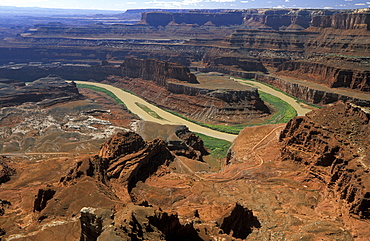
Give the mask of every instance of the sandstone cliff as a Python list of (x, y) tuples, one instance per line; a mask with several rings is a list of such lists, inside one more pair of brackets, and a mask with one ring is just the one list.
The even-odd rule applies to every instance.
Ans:
[(311, 25), (315, 27), (327, 28), (342, 29), (361, 29), (370, 30), (370, 11), (368, 10), (358, 10), (352, 13), (337, 13), (331, 16), (315, 16), (312, 18)]
[(255, 79), (262, 82), (273, 85), (288, 94), (313, 104), (323, 105), (336, 102), (339, 100), (347, 102), (348, 101), (355, 103), (362, 106), (370, 106), (370, 102), (369, 98), (364, 98), (349, 96), (343, 94), (332, 92), (329, 88), (327, 91), (318, 89), (315, 88), (303, 83), (295, 82), (288, 81), (278, 77), (259, 74), (255, 74)]
[(76, 180), (84, 176), (91, 176), (104, 183), (115, 180), (122, 185), (127, 188), (129, 193), (138, 181), (143, 181), (155, 172), (162, 165), (168, 165), (174, 158), (174, 157), (167, 148), (163, 140), (156, 139), (147, 143), (137, 134), (133, 132), (127, 132), (125, 133), (119, 133), (114, 136), (107, 142), (103, 144), (99, 153), (99, 154), (91, 158), (78, 162), (75, 168), (71, 170), (69, 174), (61, 179), (61, 182), (66, 183)]
[(266, 68), (263, 65), (261, 61), (250, 59), (246, 59), (235, 57), (221, 57), (219, 56), (215, 57), (211, 57), (205, 56), (203, 59), (203, 63), (207, 64), (205, 68), (223, 68), (232, 67), (232, 71), (236, 71), (239, 69), (243, 71), (250, 71), (267, 72)]
[(304, 79), (326, 85), (331, 88), (340, 87), (344, 87), (369, 92), (370, 90), (370, 71), (364, 70), (359, 70), (348, 68), (343, 67), (343, 68), (332, 66), (322, 63), (318, 63), (303, 61), (288, 61), (278, 66), (278, 70), (281, 74), (296, 77), (300, 79)]
[(158, 85), (166, 87), (168, 81), (169, 79), (182, 81), (190, 83), (198, 83), (194, 74), (190, 73), (190, 70), (186, 67), (182, 65), (175, 63), (153, 59), (146, 59), (126, 58), (124, 62), (121, 66), (122, 70), (122, 75), (132, 78), (141, 78), (147, 80), (151, 80), (155, 81)]
[(185, 126), (183, 125), (175, 126), (177, 125), (163, 125), (152, 122), (144, 121), (139, 121), (136, 125), (135, 131), (142, 136), (145, 141), (149, 141), (153, 140), (157, 138), (164, 140), (169, 150), (178, 156), (184, 156), (194, 160), (203, 161), (203, 156), (209, 154), (204, 145), (202, 139), (198, 137)]
[(338, 103), (327, 108), (314, 111), (303, 117), (296, 117), (289, 122), (280, 136), (280, 140), (283, 145), (281, 151), (283, 160), (290, 160), (302, 165), (306, 165), (307, 175), (307, 179), (312, 178), (316, 178), (327, 186), (327, 193), (332, 193), (337, 198), (344, 201), (344, 207), (346, 207), (348, 212), (361, 218), (370, 218), (370, 207), (369, 156), (369, 142), (368, 137), (370, 133), (370, 118), (369, 109), (364, 108), (349, 104)]

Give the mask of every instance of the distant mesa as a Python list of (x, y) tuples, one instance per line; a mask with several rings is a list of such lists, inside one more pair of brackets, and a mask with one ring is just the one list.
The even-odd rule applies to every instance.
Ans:
[(142, 13), (142, 19), (136, 24), (143, 25), (147, 25), (155, 27), (160, 27), (172, 26), (175, 24), (196, 24), (200, 26), (220, 26), (243, 25), (252, 28), (264, 30), (277, 30), (298, 31), (309, 28), (311, 26), (324, 28), (347, 29), (365, 29), (370, 30), (369, 20), (370, 16), (369, 11), (349, 11), (345, 12), (337, 10), (303, 10), (291, 9), (281, 10), (259, 9), (247, 9), (249, 10), (223, 11), (215, 13), (190, 11), (186, 13), (178, 12), (162, 12), (155, 11)]
[(0, 82), (0, 107), (19, 105), (26, 102), (40, 102), (39, 105), (48, 105), (66, 101), (75, 100), (81, 98), (75, 83), (68, 83), (64, 80), (58, 76), (54, 75), (50, 75), (47, 77), (36, 80), (26, 85), (17, 84), (19, 85), (4, 84), (8, 81), (2, 84)]

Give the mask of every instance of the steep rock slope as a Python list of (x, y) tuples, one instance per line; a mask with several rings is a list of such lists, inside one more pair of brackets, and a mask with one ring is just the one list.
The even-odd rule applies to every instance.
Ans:
[(369, 156), (370, 152), (369, 148), (370, 122), (370, 112), (368, 108), (362, 108), (349, 103), (348, 104), (338, 103), (338, 104), (322, 109), (311, 112), (304, 117), (297, 117), (291, 120), (283, 132), (281, 133), (280, 140), (283, 144), (282, 151), (282, 158), (285, 160), (291, 160), (307, 167), (308, 177), (317, 179), (326, 185), (328, 193), (332, 193), (335, 197), (344, 201), (345, 205), (350, 213), (361, 218), (370, 218), (370, 180), (369, 171), (370, 167)]
[(318, 63), (303, 61), (288, 61), (278, 66), (278, 73), (281, 74), (291, 76), (302, 79), (319, 83), (326, 85), (331, 88), (340, 87), (355, 89), (368, 92), (370, 91), (370, 70), (363, 70), (347, 67), (342, 67), (342, 68), (322, 63)]

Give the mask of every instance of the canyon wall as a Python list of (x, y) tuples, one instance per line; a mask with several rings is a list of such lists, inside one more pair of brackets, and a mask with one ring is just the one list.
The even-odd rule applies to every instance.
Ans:
[(251, 59), (245, 58), (245, 59), (238, 57), (229, 57), (223, 56), (225, 57), (214, 56), (216, 57), (205, 56), (202, 61), (206, 64), (206, 68), (209, 67), (222, 67), (226, 68), (230, 66), (233, 70), (241, 69), (239, 70), (246, 71), (252, 71), (267, 72), (266, 68), (263, 66), (262, 62), (257, 59)]
[(194, 74), (190, 73), (190, 70), (186, 67), (182, 65), (165, 61), (161, 61), (156, 59), (144, 59), (130, 58), (126, 58), (124, 62), (121, 66), (122, 70), (122, 75), (132, 78), (140, 78), (148, 80), (153, 80), (161, 86), (166, 86), (169, 79), (182, 81), (190, 83), (198, 83)]
[(326, 85), (331, 88), (340, 87), (344, 87), (353, 89), (357, 89), (363, 91), (370, 91), (370, 71), (364, 70), (359, 70), (347, 68), (343, 67), (343, 68), (331, 66), (327, 64), (303, 61), (287, 61), (278, 66), (278, 70), (279, 74), (290, 76), (315, 82)]
[(69, 80), (87, 80), (94, 79), (99, 81), (103, 80), (106, 76), (111, 75), (120, 75), (121, 73), (120, 68), (115, 67), (111, 66), (93, 65), (72, 65), (50, 66), (24, 66), (13, 68), (14, 67), (6, 68), (1, 68), (0, 73), (1, 78), (5, 78), (19, 80), (19, 81), (28, 82), (51, 75), (55, 75), (59, 76), (64, 79)]
[(343, 29), (361, 29), (370, 30), (370, 11), (368, 10), (357, 10), (356, 12), (352, 13), (337, 13), (331, 16), (314, 16), (311, 21), (311, 25), (314, 27), (326, 28)]
[(142, 19), (138, 24), (156, 27), (160, 26), (164, 27), (170, 24), (182, 24), (213, 25), (217, 26), (230, 25), (243, 25), (250, 28), (274, 30), (280, 30), (295, 31), (309, 28), (310, 26), (323, 28), (348, 29), (370, 29), (370, 16), (369, 11), (363, 10), (350, 11), (328, 10), (285, 9), (280, 10), (272, 9), (250, 9), (242, 11), (226, 11), (215, 13), (190, 11), (185, 13), (155, 12), (146, 12), (142, 13)]
[(344, 201), (344, 205), (340, 205), (351, 214), (366, 219), (370, 218), (370, 183), (368, 177), (369, 167), (369, 142), (368, 137), (370, 133), (370, 112), (368, 108), (364, 108), (350, 104), (345, 104), (340, 102), (336, 104), (323, 109), (313, 111), (302, 117), (296, 117), (290, 121), (280, 135), (280, 140), (283, 146), (281, 150), (283, 160), (289, 160), (307, 167), (307, 181), (311, 178), (316, 179), (326, 185), (326, 195), (334, 194), (334, 198)]
[(244, 25), (251, 27), (263, 29), (288, 30), (301, 30), (309, 27), (311, 20), (312, 16), (311, 15), (313, 11), (305, 10), (291, 10), (258, 10), (257, 11), (249, 10), (244, 14)]
[(193, 11), (195, 12), (181, 13), (157, 12), (147, 12), (142, 14), (142, 18), (139, 24), (145, 24), (156, 27), (160, 26), (164, 27), (171, 23), (180, 24), (195, 24), (200, 25), (211, 24), (217, 26), (237, 25), (241, 25), (243, 20), (242, 12), (238, 11), (221, 12), (217, 13), (197, 12)]
[(254, 78), (258, 81), (266, 83), (278, 88), (284, 92), (288, 94), (308, 102), (314, 104), (323, 105), (335, 102), (339, 100), (352, 102), (362, 106), (370, 106), (370, 101), (358, 98), (348, 96), (336, 93), (315, 89), (302, 84), (291, 82), (278, 77), (271, 76), (260, 74), (256, 74)]
[[(46, 66), (25, 66), (18, 68), (3, 68), (0, 72), (0, 77), (4, 78), (11, 77), (25, 82), (37, 77), (49, 74), (57, 74), (66, 79), (79, 80), (91, 80), (102, 81), (111, 75), (118, 76), (107, 81), (111, 84), (115, 84), (121, 87), (134, 92), (142, 97), (163, 107), (172, 110), (177, 111), (190, 117), (207, 122), (211, 121), (222, 122), (230, 120), (232, 122), (238, 123), (243, 122), (247, 119), (268, 115), (270, 111), (260, 98), (258, 92), (254, 89), (241, 91), (208, 89), (197, 86), (198, 82), (194, 74), (192, 74), (188, 68), (179, 64), (153, 59), (147, 59), (127, 58), (121, 66), (101, 65), (89, 66), (89, 65), (45, 67)], [(184, 99), (188, 99), (188, 96), (192, 96), (192, 100), (184, 109)], [(167, 98), (171, 98), (175, 102), (170, 102)], [(153, 86), (150, 91), (147, 86)]]

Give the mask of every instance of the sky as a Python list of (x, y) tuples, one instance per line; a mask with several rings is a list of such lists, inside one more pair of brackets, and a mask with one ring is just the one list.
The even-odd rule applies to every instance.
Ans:
[(55, 8), (80, 9), (88, 9), (117, 10), (158, 8), (181, 9), (211, 9), (215, 8), (230, 9), (263, 8), (320, 8), (337, 9), (370, 8), (370, 0), (130, 0), (126, 1), (120, 0), (0, 0), (0, 6), (32, 7)]

